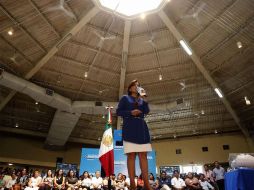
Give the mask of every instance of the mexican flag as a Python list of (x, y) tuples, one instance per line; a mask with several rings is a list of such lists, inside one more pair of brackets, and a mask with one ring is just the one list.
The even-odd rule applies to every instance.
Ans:
[(99, 154), (99, 159), (101, 163), (101, 165), (107, 177), (114, 173), (114, 155), (113, 144), (112, 125), (112, 118), (111, 111), (112, 107), (107, 107), (108, 111), (107, 122), (105, 127), (105, 131), (103, 135), (100, 147)]

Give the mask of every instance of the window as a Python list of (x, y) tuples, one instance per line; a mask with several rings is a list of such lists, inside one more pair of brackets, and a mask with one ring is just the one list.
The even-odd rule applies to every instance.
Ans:
[(153, 11), (158, 9), (164, 4), (165, 0), (96, 0), (98, 5), (102, 8), (114, 11), (128, 17), (141, 14), (149, 11)]
[(176, 154), (182, 154), (181, 149), (176, 149)]

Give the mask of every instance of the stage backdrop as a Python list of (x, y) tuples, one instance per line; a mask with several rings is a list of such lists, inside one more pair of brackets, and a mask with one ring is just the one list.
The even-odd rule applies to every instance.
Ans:
[[(101, 166), (98, 157), (99, 149), (91, 148), (82, 148), (81, 158), (80, 167), (80, 174), (81, 176), (84, 171), (87, 171), (92, 174), (94, 174), (98, 169), (100, 172)], [(124, 154), (122, 143), (122, 130), (115, 130), (114, 133), (114, 160), (115, 174), (122, 173), (125, 175), (128, 175), (127, 168), (126, 160), (126, 156)], [(149, 173), (153, 173), (155, 177), (156, 175), (156, 158), (155, 151), (151, 151), (153, 152), (148, 153), (147, 159), (148, 158)], [(138, 158), (136, 158), (136, 175), (140, 175), (140, 170)]]

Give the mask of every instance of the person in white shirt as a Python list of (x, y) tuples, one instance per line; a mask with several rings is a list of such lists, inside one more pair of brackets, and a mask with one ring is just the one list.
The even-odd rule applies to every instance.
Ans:
[(183, 179), (180, 178), (179, 171), (175, 170), (173, 173), (174, 177), (171, 179), (171, 183), (173, 190), (183, 190), (186, 186), (185, 181), (184, 183)]
[(121, 173), (120, 172), (117, 176), (115, 187), (116, 190), (124, 189), (125, 185), (125, 182), (123, 178), (123, 174)]
[(101, 189), (103, 184), (103, 180), (100, 176), (100, 171), (96, 171), (95, 175), (96, 176), (92, 178), (92, 184), (90, 188), (93, 189), (97, 190)]
[(91, 180), (88, 172), (86, 170), (83, 174), (83, 179), (81, 181), (81, 186), (80, 190), (89, 190), (91, 185), (92, 185), (92, 180)]
[(124, 190), (128, 190), (130, 187), (130, 178), (127, 178), (126, 175), (123, 175), (123, 179), (125, 183), (125, 186)]
[(205, 180), (205, 175), (204, 174), (200, 174), (200, 180), (199, 181), (201, 186), (203, 190), (211, 190), (209, 189), (214, 190), (214, 188), (209, 182)]
[(8, 181), (5, 185), (5, 186), (4, 190), (5, 189), (13, 190), (13, 186), (16, 184), (17, 180), (17, 175), (16, 177), (15, 173), (12, 173), (10, 181), (9, 179)]
[(42, 179), (39, 175), (39, 171), (37, 170), (35, 170), (33, 175), (34, 176), (30, 178), (28, 183), (28, 187), (25, 188), (25, 190), (38, 190), (39, 188), (40, 183), (41, 185)]
[(213, 175), (215, 178), (215, 180), (219, 188), (219, 190), (224, 190), (224, 176), (225, 172), (224, 168), (220, 166), (218, 161), (215, 161), (214, 164), (215, 164), (215, 168), (213, 170)]

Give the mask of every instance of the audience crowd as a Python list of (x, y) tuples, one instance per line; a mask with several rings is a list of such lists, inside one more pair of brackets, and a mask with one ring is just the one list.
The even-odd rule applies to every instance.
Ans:
[[(0, 190), (128, 190), (130, 187), (130, 180), (120, 172), (116, 177), (114, 174), (109, 177), (102, 178), (99, 171), (96, 172), (94, 176), (90, 175), (88, 171), (84, 171), (83, 175), (79, 176), (71, 169), (65, 176), (62, 169), (56, 171), (54, 175), (50, 169), (42, 176), (38, 170), (28, 172), (25, 168), (21, 170), (12, 170), (7, 168), (0, 171)], [(162, 171), (159, 177), (154, 177), (151, 172), (149, 176), (149, 181), (151, 188), (150, 190), (220, 190), (224, 190), (224, 178), (225, 170), (220, 166), (218, 162), (215, 162), (215, 166), (213, 170), (210, 170), (207, 165), (204, 165), (204, 173), (200, 174), (195, 173), (181, 174), (176, 170), (174, 171), (172, 176), (168, 176), (165, 171)], [(144, 182), (141, 175), (135, 177), (135, 181), (137, 190), (140, 190), (144, 189)]]

